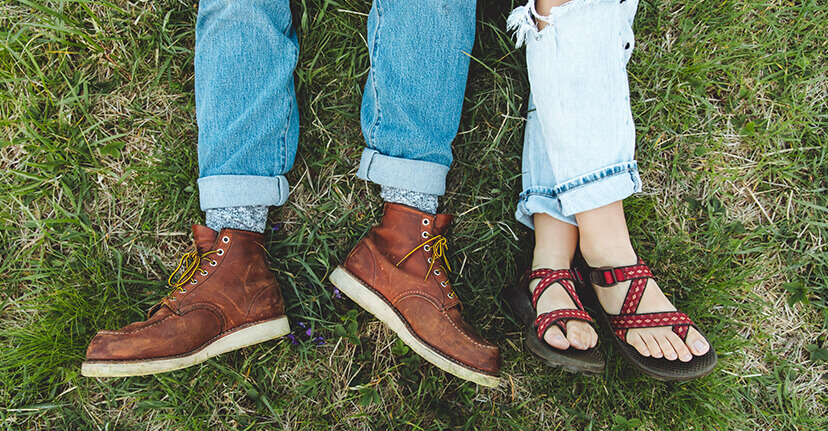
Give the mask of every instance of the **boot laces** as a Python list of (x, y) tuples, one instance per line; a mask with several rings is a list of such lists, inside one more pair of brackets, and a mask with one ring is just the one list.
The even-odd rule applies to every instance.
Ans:
[[(168, 279), (168, 284), (173, 290), (166, 296), (172, 298), (176, 291), (186, 292), (185, 286), (195, 275), (199, 271), (201, 264), (205, 259), (210, 260), (207, 256), (214, 253), (218, 253), (218, 250), (215, 250), (200, 254), (196, 251), (186, 253), (181, 257), (177, 266)], [(180, 277), (175, 281), (173, 281), (176, 275), (183, 268), (184, 270)]]
[(447, 270), (452, 271), (446, 256), (448, 245), (447, 239), (441, 235), (432, 235), (426, 232), (424, 234), (429, 239), (413, 249), (396, 264), (397, 267), (404, 261), (420, 248), (424, 248), (425, 246), (430, 244), (431, 250), (433, 250), (433, 257), (430, 264), (429, 269), (424, 280), (427, 280), (438, 260), (442, 259), (445, 264)]

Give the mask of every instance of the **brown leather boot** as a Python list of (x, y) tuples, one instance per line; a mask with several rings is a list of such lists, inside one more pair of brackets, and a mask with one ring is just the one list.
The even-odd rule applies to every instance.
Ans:
[(458, 299), (448, 282), (446, 271), (441, 267), (447, 245), (443, 235), (454, 216), (444, 214), (432, 215), (404, 205), (387, 203), (381, 224), (373, 228), (354, 248), (344, 262), (330, 276), (331, 282), (344, 293), (395, 331), (402, 340), (423, 358), (447, 372), (482, 385), (493, 387), (499, 384), (500, 355), (499, 349), (484, 339), (461, 318)]
[(117, 331), (100, 331), (91, 341), (87, 351), (87, 359), (82, 365), (82, 375), (92, 377), (112, 377), (154, 374), (188, 367), (223, 353), (286, 335), (290, 330), (277, 282), (267, 266), (262, 241), (262, 234), (234, 229), (224, 229), (219, 233), (203, 226), (193, 226), (196, 250), (182, 257), (179, 267), (184, 267), (184, 273), (177, 282), (169, 281), (176, 290), (149, 311), (147, 321), (133, 323)]

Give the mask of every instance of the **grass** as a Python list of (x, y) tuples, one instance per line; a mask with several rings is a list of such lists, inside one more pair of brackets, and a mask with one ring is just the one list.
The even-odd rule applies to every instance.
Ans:
[(680, 307), (702, 325), (722, 356), (718, 370), (706, 378), (683, 384), (657, 383), (632, 370), (603, 342), (610, 359), (603, 375), (590, 378), (541, 367), (522, 347), (522, 334), (498, 295), (530, 257), (531, 234), (512, 219), (518, 193), (521, 141), (528, 94), (524, 57), (503, 31), (508, 3), (481, 1), (463, 117), (443, 209), (459, 216), (451, 237), (452, 278), (468, 320), (504, 350), (504, 383), (497, 389), (481, 388), (441, 373), (408, 350), (392, 333), (348, 300), (333, 298), (327, 277), (356, 241), (378, 220), (378, 189), (354, 177), (363, 143), (357, 120), (362, 89), (369, 62), (363, 34), (368, 2), (307, 0), (292, 4), (301, 50), (296, 82), (303, 124), (288, 205), (272, 211), (266, 243), (294, 325), (301, 321), (327, 340), (319, 347), (297, 329), (298, 346), (282, 339), (228, 354), (189, 369), (155, 376), (120, 379), (85, 379), (78, 374), (87, 343), (95, 331), (142, 319), (146, 309), (168, 290), (163, 283), (178, 256), (190, 247), (189, 224), (204, 221), (197, 204), (193, 82), (194, 4), (180, 1), (46, 2), (1, 0), (0, 5), (0, 401), (0, 426), (9, 429), (667, 429), (825, 429), (828, 319), (828, 182), (826, 26), (828, 7), (820, 1), (642, 1), (636, 21), (637, 46), (629, 70), (645, 192), (626, 201), (634, 243)]

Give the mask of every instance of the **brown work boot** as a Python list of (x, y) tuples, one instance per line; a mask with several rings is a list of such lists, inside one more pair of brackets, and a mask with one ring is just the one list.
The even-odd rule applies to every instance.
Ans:
[(178, 267), (185, 270), (177, 282), (169, 281), (175, 290), (149, 311), (147, 321), (133, 323), (117, 331), (100, 331), (91, 341), (87, 351), (87, 359), (82, 365), (81, 374), (90, 377), (115, 377), (154, 374), (188, 367), (223, 353), (286, 335), (290, 330), (277, 283), (266, 263), (261, 233), (224, 228), (219, 234), (205, 226), (193, 226), (196, 250), (183, 256)]
[(461, 318), (458, 299), (448, 282), (446, 273), (442, 266), (447, 241), (443, 236), (454, 216), (444, 214), (432, 215), (404, 205), (387, 203), (381, 224), (373, 228), (354, 248), (344, 262), (330, 276), (331, 282), (350, 298), (389, 326), (409, 346), (422, 357), (447, 372), (482, 385), (494, 387), (499, 383), (500, 354), (498, 348), (484, 339)]

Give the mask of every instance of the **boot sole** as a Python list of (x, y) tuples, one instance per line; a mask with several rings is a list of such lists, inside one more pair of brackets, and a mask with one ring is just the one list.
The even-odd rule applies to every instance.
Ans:
[(500, 378), (464, 366), (447, 359), (445, 355), (423, 341), (410, 329), (404, 320), (387, 300), (339, 265), (330, 276), (330, 281), (343, 293), (386, 325), (397, 334), (402, 341), (424, 359), (446, 372), (465, 380), (489, 387), (498, 387)]
[(167, 372), (184, 368), (201, 363), (212, 357), (231, 351), (281, 337), (291, 332), (287, 316), (280, 317), (234, 330), (214, 340), (197, 351), (188, 355), (169, 358), (134, 361), (87, 361), (82, 363), (81, 374), (87, 377), (124, 377), (146, 375)]

